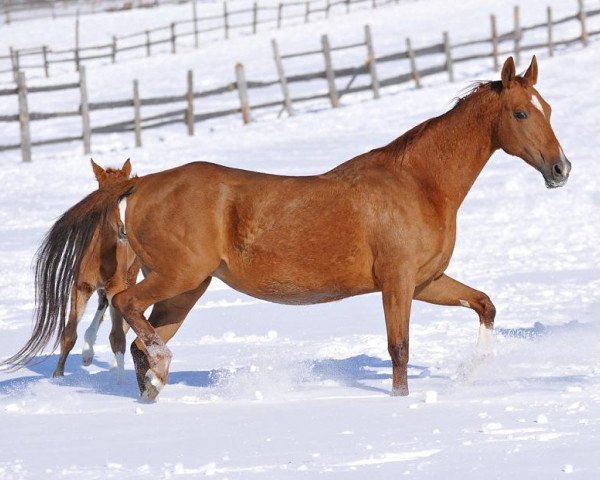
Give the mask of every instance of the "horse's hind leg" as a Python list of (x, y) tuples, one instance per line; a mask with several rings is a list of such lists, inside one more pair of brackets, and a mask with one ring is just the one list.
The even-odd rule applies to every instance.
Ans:
[(434, 304), (452, 306), (462, 306), (473, 309), (478, 315), (480, 322), (479, 336), (477, 346), (478, 356), (486, 356), (492, 353), (492, 336), (496, 311), (494, 305), (486, 294), (461, 283), (444, 274), (440, 277), (429, 284), (423, 289), (416, 294), (415, 299)]
[(87, 303), (92, 293), (90, 289), (78, 289), (74, 287), (71, 292), (71, 300), (69, 316), (67, 323), (62, 333), (60, 341), (61, 351), (57, 365), (53, 374), (54, 377), (60, 377), (64, 375), (64, 369), (67, 357), (75, 344), (77, 337), (77, 326), (84, 312)]
[[(149, 321), (166, 344), (176, 333), (192, 308), (207, 289), (213, 277), (208, 277), (200, 286), (195, 289), (160, 302), (154, 305)], [(142, 390), (146, 373), (150, 367), (145, 355), (134, 341), (131, 345), (131, 352), (135, 364), (138, 383)]]
[(85, 342), (82, 351), (82, 363), (86, 366), (90, 365), (93, 359), (94, 353), (94, 346), (97, 337), (97, 333), (101, 323), (102, 323), (104, 314), (108, 305), (108, 301), (105, 293), (101, 289), (98, 293), (98, 306), (94, 317), (90, 325), (84, 335)]
[(155, 272), (150, 272), (144, 280), (128, 289), (115, 295), (112, 300), (113, 305), (118, 309), (135, 332), (138, 337), (135, 341), (138, 347), (146, 356), (149, 366), (140, 385), (140, 390), (143, 397), (149, 399), (154, 399), (165, 384), (172, 355), (162, 338), (144, 316), (143, 312), (151, 305), (176, 296), (193, 289), (197, 288), (200, 281), (193, 278), (186, 278), (179, 272), (172, 276), (161, 275)]
[(112, 326), (109, 338), (112, 350), (114, 354), (117, 373), (117, 379), (118, 383), (124, 383), (124, 356), (126, 344), (126, 331), (124, 327), (125, 323), (123, 320), (123, 316), (119, 313), (117, 309), (111, 306), (110, 311)]

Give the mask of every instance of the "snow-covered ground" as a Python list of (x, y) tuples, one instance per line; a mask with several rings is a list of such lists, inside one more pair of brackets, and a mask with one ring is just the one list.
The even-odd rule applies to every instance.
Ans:
[[(58, 355), (14, 373), (0, 373), (0, 478), (274, 478), (462, 478), (600, 478), (600, 412), (600, 223), (599, 152), (600, 44), (596, 42), (586, 49), (576, 47), (540, 61), (539, 90), (553, 108), (553, 127), (574, 167), (567, 186), (549, 192), (539, 174), (516, 158), (499, 153), (492, 158), (459, 212), (458, 241), (449, 274), (489, 294), (498, 308), (495, 355), (466, 381), (458, 374), (471, 364), (478, 326), (476, 315), (467, 309), (438, 307), (415, 302), (411, 322), (410, 397), (390, 398), (391, 374), (380, 295), (367, 295), (325, 305), (294, 307), (258, 302), (214, 281), (170, 344), (174, 355), (169, 382), (156, 404), (140, 403), (130, 357), (126, 358), (126, 384), (116, 384), (106, 324), (101, 328), (93, 366), (81, 367), (81, 340), (74, 349), (62, 380), (50, 379)], [(354, 155), (386, 143), (420, 121), (445, 111), (468, 80), (465, 72), (458, 83), (429, 82), (424, 90), (403, 89), (375, 101), (352, 102), (339, 110), (323, 110), (286, 119), (261, 121), (244, 127), (226, 120), (192, 138), (173, 132), (146, 136), (144, 149), (130, 149), (118, 138), (101, 144), (95, 159), (103, 165), (119, 165), (130, 155), (136, 173), (144, 174), (199, 159), (257, 170), (301, 175), (324, 171)], [(80, 155), (80, 145), (47, 148), (29, 165), (20, 164), (12, 153), (0, 156), (0, 358), (14, 353), (29, 337), (33, 304), (32, 257), (43, 235), (58, 215), (95, 187), (88, 159)], [(444, 20), (425, 5), (409, 4), (422, 21), (422, 36), (437, 35)], [(250, 55), (258, 40), (231, 41), (231, 57), (237, 48)], [(119, 65), (106, 69), (109, 88), (126, 68)], [(475, 10), (483, 19), (503, 2), (492, 2)], [(94, 311), (94, 298), (80, 328), (80, 338)], [(381, 20), (382, 43), (394, 31)], [(497, 76), (482, 66), (476, 78)], [(464, 33), (480, 27), (462, 19)], [(346, 29), (332, 24), (341, 33), (357, 28), (360, 19)], [(299, 35), (288, 41), (299, 46)]]

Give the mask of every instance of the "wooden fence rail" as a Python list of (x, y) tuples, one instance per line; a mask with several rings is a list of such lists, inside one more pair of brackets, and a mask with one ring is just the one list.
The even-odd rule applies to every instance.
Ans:
[[(42, 72), (46, 78), (52, 73), (51, 66), (72, 63), (76, 72), (81, 64), (97, 60), (104, 60), (108, 63), (115, 63), (122, 58), (124, 52), (134, 52), (140, 54), (135, 58), (152, 56), (157, 53), (167, 53), (163, 50), (155, 50), (157, 46), (168, 44), (170, 53), (175, 55), (183, 39), (193, 38), (193, 48), (201, 48), (203, 35), (221, 31), (223, 38), (228, 39), (232, 31), (240, 31), (245, 34), (257, 34), (259, 25), (268, 25), (279, 29), (295, 20), (301, 18), (303, 22), (320, 19), (335, 7), (342, 13), (342, 5), (346, 13), (351, 5), (359, 5), (365, 3), (372, 8), (376, 8), (367, 0), (340, 0), (329, 2), (329, 8), (312, 8), (308, 16), (293, 11), (304, 5), (323, 4), (326, 0), (309, 0), (305, 2), (294, 2), (280, 3), (275, 7), (256, 5), (252, 8), (229, 10), (227, 0), (223, 4), (223, 11), (221, 15), (209, 15), (198, 17), (197, 13), (196, 0), (191, 0), (192, 8), (192, 18), (171, 23), (167, 25), (120, 36), (113, 36), (111, 42), (95, 45), (81, 46), (79, 38), (79, 16), (75, 21), (75, 46), (71, 49), (54, 49), (46, 45), (33, 48), (17, 49), (9, 47), (9, 55), (0, 55), (0, 74), (11, 74), (14, 80), (18, 71), (29, 71)], [(400, 0), (380, 0), (378, 6), (386, 4), (397, 4)], [(22, 63), (23, 57), (36, 57), (36, 62)], [(276, 17), (271, 14), (274, 9), (277, 13)], [(246, 19), (236, 21), (241, 16)]]
[[(104, 0), (101, 7), (96, 2), (67, 0), (46, 0), (46, 2), (32, 2), (25, 0), (20, 1), (10, 0), (2, 0), (0, 3), (0, 15), (4, 15), (4, 23), (9, 24), (19, 21), (25, 21), (46, 18), (52, 18), (73, 17), (78, 14), (85, 15), (90, 15), (101, 13), (113, 12), (130, 10), (134, 8), (152, 8), (167, 4), (177, 4), (186, 3), (186, 0), (146, 0), (133, 3), (134, 2), (123, 0)], [(108, 2), (110, 6), (106, 5)]]
[[(493, 15), (491, 19), (491, 33), (490, 38), (452, 44), (447, 32), (443, 32), (441, 43), (415, 48), (408, 38), (404, 50), (377, 56), (374, 42), (369, 26), (364, 27), (364, 41), (341, 45), (332, 44), (327, 35), (322, 36), (320, 49), (282, 54), (276, 40), (272, 41), (273, 56), (278, 78), (261, 81), (247, 80), (243, 65), (239, 64), (235, 66), (235, 81), (209, 90), (195, 91), (192, 71), (187, 73), (184, 94), (144, 98), (140, 93), (140, 82), (133, 81), (133, 98), (99, 102), (89, 102), (85, 66), (80, 65), (79, 82), (70, 84), (27, 87), (24, 72), (18, 71), (17, 87), (0, 89), (0, 96), (17, 96), (19, 108), (18, 114), (0, 115), (0, 122), (19, 123), (20, 144), (0, 145), (0, 150), (21, 149), (23, 161), (31, 161), (31, 149), (38, 146), (71, 141), (83, 141), (84, 153), (90, 153), (93, 136), (99, 134), (133, 132), (136, 146), (142, 146), (142, 131), (174, 124), (182, 124), (190, 135), (195, 135), (195, 123), (226, 116), (239, 115), (244, 124), (252, 122), (252, 112), (264, 109), (279, 109), (279, 115), (285, 111), (292, 116), (295, 112), (294, 106), (300, 103), (319, 100), (328, 101), (333, 108), (339, 106), (341, 98), (349, 94), (370, 91), (376, 99), (383, 88), (413, 81), (416, 88), (420, 88), (425, 77), (445, 73), (452, 82), (456, 64), (479, 59), (489, 60), (492, 67), (498, 70), (500, 57), (515, 53), (515, 49), (522, 53), (534, 50), (543, 50), (553, 54), (558, 46), (567, 46), (576, 42), (586, 46), (592, 37), (600, 35), (600, 30), (591, 31), (587, 28), (581, 28), (577, 37), (557, 39), (553, 27), (565, 23), (564, 18), (553, 20), (551, 8), (547, 9), (547, 23), (521, 27), (517, 13), (515, 17), (515, 29), (499, 35)], [(58, 112), (29, 112), (27, 95), (36, 93), (45, 95), (65, 90), (78, 90), (80, 99), (78, 110)], [(81, 135), (42, 140), (31, 140), (30, 123), (64, 117), (81, 117)], [(308, 55), (321, 56), (323, 60), (323, 70), (286, 75), (285, 62)], [(90, 113), (114, 109), (132, 109), (133, 118), (98, 126), (91, 126)], [(352, 67), (336, 68), (332, 53), (344, 50), (363, 51), (365, 60)], [(281, 94), (275, 99), (252, 104), (251, 98), (253, 90), (266, 89), (279, 85)], [(222, 104), (226, 101), (230, 107), (209, 111), (200, 109), (194, 104), (195, 99), (214, 99)], [(296, 96), (292, 93), (294, 84), (318, 81), (318, 92)], [(546, 42), (525, 43), (523, 33), (536, 30), (547, 31)], [(583, 11), (565, 18), (580, 23), (600, 14), (600, 9)], [(381, 79), (376, 67), (391, 63), (398, 73)], [(169, 111), (143, 116), (144, 107), (176, 105)], [(481, 46), (485, 52), (461, 54), (463, 47)], [(359, 76), (366, 76), (368, 84), (353, 85)], [(428, 67), (418, 66), (427, 57)], [(514, 42), (519, 33), (519, 42)]]

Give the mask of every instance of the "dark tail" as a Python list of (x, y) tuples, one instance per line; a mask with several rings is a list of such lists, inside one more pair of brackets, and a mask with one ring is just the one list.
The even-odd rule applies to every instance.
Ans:
[(106, 186), (93, 192), (62, 215), (46, 235), (36, 255), (35, 262), (35, 277), (36, 303), (35, 322), (31, 338), (27, 342), (16, 354), (1, 362), (0, 366), (13, 371), (24, 366), (47, 346), (54, 335), (53, 351), (57, 347), (65, 325), (71, 290), (77, 279), (81, 263), (96, 231), (102, 232), (110, 213), (115, 211), (119, 200), (123, 197), (132, 194), (137, 178)]

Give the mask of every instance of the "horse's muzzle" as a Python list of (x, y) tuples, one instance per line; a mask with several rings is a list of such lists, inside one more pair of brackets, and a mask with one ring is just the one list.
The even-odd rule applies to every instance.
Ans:
[(571, 169), (571, 162), (564, 156), (550, 166), (550, 168), (545, 171), (543, 175), (545, 180), (546, 188), (554, 188), (561, 187), (565, 185), (568, 179)]

